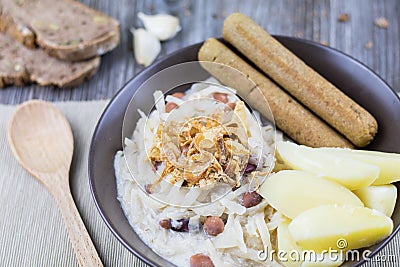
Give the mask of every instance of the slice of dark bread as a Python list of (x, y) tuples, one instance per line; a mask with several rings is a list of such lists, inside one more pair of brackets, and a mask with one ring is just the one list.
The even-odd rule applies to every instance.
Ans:
[(0, 32), (0, 87), (11, 85), (15, 85), (20, 86), (31, 83), (36, 83), (40, 85), (51, 85), (59, 87), (69, 87), (78, 85), (95, 74), (99, 67), (101, 58), (97, 57), (86, 61), (76, 62), (69, 62), (60, 60), (49, 56), (42, 49), (29, 49), (17, 42), (12, 38)]
[(92, 9), (77, 1), (73, 0), (0, 0), (0, 31), (8, 34), (21, 43), (30, 48), (39, 46), (47, 53), (51, 56), (68, 61), (79, 61), (91, 58), (95, 56), (104, 54), (117, 46), (120, 38), (118, 21), (102, 13)]

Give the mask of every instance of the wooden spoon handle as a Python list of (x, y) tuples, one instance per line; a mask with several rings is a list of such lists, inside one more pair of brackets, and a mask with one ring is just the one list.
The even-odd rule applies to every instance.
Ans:
[[(70, 192), (69, 186), (65, 190), (60, 184), (55, 190), (51, 190), (56, 201), (64, 221), (66, 225), (68, 234), (74, 250), (76, 256), (80, 266), (85, 267), (103, 266), (101, 261), (84, 224), (78, 211), (72, 196)], [(68, 179), (66, 179), (60, 179), (64, 181)]]

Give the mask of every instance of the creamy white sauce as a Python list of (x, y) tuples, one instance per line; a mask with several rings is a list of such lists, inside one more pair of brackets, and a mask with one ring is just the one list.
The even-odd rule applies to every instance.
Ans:
[[(125, 157), (129, 158), (131, 170), (134, 177), (140, 177), (144, 180), (155, 175), (151, 163), (146, 157), (146, 146), (152, 141), (145, 138), (144, 131), (145, 127), (155, 128), (154, 121), (146, 124), (143, 116), (138, 122), (135, 131), (131, 140), (126, 140), (126, 146), (124, 152), (120, 151), (116, 154), (114, 164), (118, 195), (122, 208), (132, 227), (141, 239), (158, 254), (178, 266), (189, 266), (190, 256), (200, 253), (210, 256), (215, 266), (281, 266), (274, 262), (258, 261), (257, 254), (258, 250), (271, 246), (268, 232), (268, 240), (260, 237), (260, 231), (272, 227), (264, 221), (255, 218), (264, 218), (264, 214), (272, 216), (271, 209), (266, 209), (267, 205), (265, 200), (256, 206), (245, 210), (240, 204), (241, 195), (249, 189), (246, 185), (230, 193), (224, 198), (208, 206), (197, 208), (179, 208), (163, 204), (150, 197), (141, 189), (133, 178), (126, 164)], [(199, 226), (199, 217), (212, 215), (219, 216), (223, 213), (227, 214), (229, 225), (227, 224), (224, 231), (235, 233), (234, 235), (225, 235), (221, 234), (215, 237), (208, 236)], [(251, 144), (258, 148), (263, 143), (263, 155), (269, 160), (274, 147), (275, 133), (271, 126), (261, 128), (262, 140), (252, 140)], [(185, 217), (190, 217), (189, 226), (189, 232), (178, 232), (161, 228), (158, 222), (166, 218), (179, 219)], [(210, 88), (200, 89), (191, 91), (197, 95), (201, 95), (205, 91), (213, 93)], [(158, 120), (161, 116), (150, 116), (150, 119)], [(250, 132), (254, 131), (250, 125)]]

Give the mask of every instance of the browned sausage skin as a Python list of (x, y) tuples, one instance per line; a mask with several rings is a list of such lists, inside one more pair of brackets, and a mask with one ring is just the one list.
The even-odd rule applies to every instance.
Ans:
[[(206, 41), (199, 50), (198, 57), (202, 66), (223, 84), (235, 89), (251, 106), (259, 111), (267, 119), (270, 115), (269, 111), (266, 107), (265, 99), (268, 103), (274, 116), (275, 123), (278, 127), (298, 143), (313, 147), (346, 147), (353, 148), (352, 144), (290, 96), (265, 76), (246, 62), (218, 40), (211, 38)], [(238, 71), (249, 78), (252, 82), (251, 84), (249, 80), (237, 77)], [(207, 64), (207, 62), (214, 62), (220, 64)], [(236, 70), (233, 73), (232, 69)]]
[(374, 117), (363, 108), (310, 67), (270, 35), (260, 26), (254, 21), (243, 14), (235, 13), (225, 18), (223, 29), (223, 37), (271, 78), (285, 89), (299, 101), (310, 109), (334, 128), (350, 140), (356, 146), (363, 147), (371, 142), (378, 130), (378, 126)]

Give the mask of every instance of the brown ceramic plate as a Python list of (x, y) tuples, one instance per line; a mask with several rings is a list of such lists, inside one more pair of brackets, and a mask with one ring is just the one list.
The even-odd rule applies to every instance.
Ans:
[[(116, 152), (122, 149), (122, 127), (124, 115), (130, 101), (135, 92), (142, 83), (157, 72), (176, 64), (197, 60), (197, 52), (202, 44), (200, 43), (182, 49), (170, 55), (163, 58), (141, 72), (129, 81), (115, 96), (106, 108), (97, 125), (91, 142), (89, 158), (89, 176), (91, 189), (94, 200), (103, 219), (111, 231), (126, 248), (151, 266), (174, 266), (155, 253), (141, 241), (129, 224), (117, 200), (116, 183), (113, 164), (113, 159)], [(374, 140), (366, 149), (400, 153), (400, 100), (396, 93), (376, 74), (360, 62), (336, 50), (313, 42), (291, 37), (275, 36), (281, 43), (302, 59), (310, 66), (339, 88), (374, 115), (379, 125), (379, 131)], [(380, 249), (386, 245), (399, 229), (400, 219), (400, 201), (397, 201), (393, 217), (395, 229), (391, 236), (378, 244), (369, 248), (372, 252), (371, 256), (375, 255)], [(345, 262), (345, 266), (356, 266), (361, 265), (362, 261)], [(148, 102), (149, 107), (153, 105), (152, 99), (147, 97)], [(397, 182), (398, 194), (400, 186)]]

